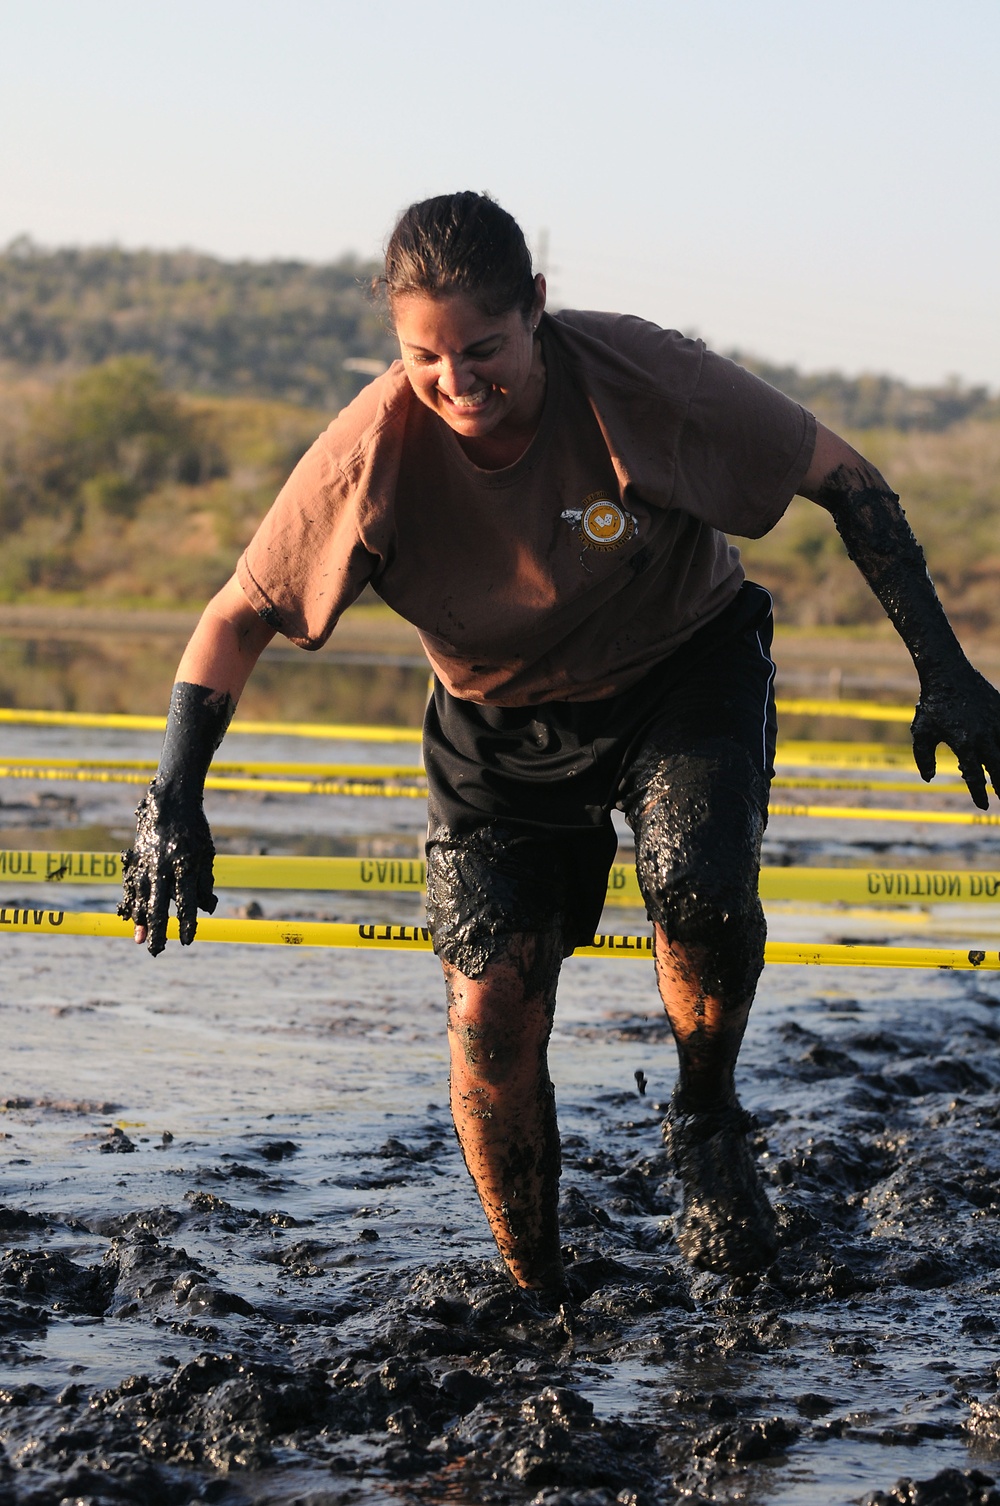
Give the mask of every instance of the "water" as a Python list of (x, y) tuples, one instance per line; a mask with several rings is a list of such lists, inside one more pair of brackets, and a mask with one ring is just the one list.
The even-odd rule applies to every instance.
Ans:
[[(646, 963), (572, 959), (565, 965), (551, 1056), (564, 1144), (563, 1231), (581, 1297), (571, 1312), (534, 1312), (508, 1293), (449, 1126), (442, 988), (433, 957), (206, 945), (152, 959), (129, 943), (6, 935), (0, 949), (3, 1259), (0, 1269), (0, 1498), (18, 1501), (537, 1503), (724, 1501), (843, 1506), (904, 1477), (928, 1481), (947, 1468), (998, 1473), (997, 1294), (1000, 1289), (1000, 979), (993, 975), (780, 968), (766, 971), (741, 1062), (741, 1095), (761, 1121), (760, 1151), (786, 1238), (777, 1266), (760, 1281), (731, 1282), (687, 1270), (671, 1236), (678, 1196), (657, 1132), (674, 1074), (674, 1055)], [(209, 794), (209, 814), (223, 851), (417, 853), (424, 819), (421, 801)], [(988, 831), (780, 820), (768, 832), (769, 861), (997, 867), (999, 838)], [(2, 790), (3, 846), (116, 847), (128, 838), (134, 788), (16, 781)], [(915, 911), (904, 928), (876, 913), (786, 906), (771, 913), (771, 937), (839, 940), (846, 934), (919, 945), (971, 943), (997, 926), (987, 909)], [(157, 736), (4, 728), (7, 756), (156, 756)], [(260, 894), (265, 915), (415, 919), (415, 896)], [(416, 749), (240, 738), (241, 757), (405, 761)], [(2, 898), (109, 909), (113, 891), (5, 886)], [(964, 1473), (942, 1500), (983, 1499)], [(642, 916), (614, 909), (607, 928), (641, 928)], [(251, 896), (225, 892), (219, 912), (232, 914)]]

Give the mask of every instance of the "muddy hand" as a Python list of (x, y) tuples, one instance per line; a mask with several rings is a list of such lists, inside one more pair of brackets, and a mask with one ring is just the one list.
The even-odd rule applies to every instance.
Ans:
[(988, 776), (995, 794), (1000, 795), (1000, 693), (969, 664), (959, 672), (938, 678), (934, 684), (924, 684), (911, 728), (914, 757), (921, 778), (929, 782), (936, 773), (936, 746), (943, 742), (953, 750), (958, 760), (960, 772), (977, 807), (986, 811), (989, 804), (986, 782)]
[(134, 922), (136, 943), (146, 942), (151, 955), (156, 956), (165, 949), (168, 912), (172, 900), (176, 906), (181, 944), (188, 945), (195, 939), (198, 908), (212, 914), (218, 904), (213, 889), (213, 863), (215, 852), (210, 830), (199, 801), (164, 793), (154, 781), (136, 811), (137, 827), (134, 845), (123, 853), (123, 896), (117, 914)]

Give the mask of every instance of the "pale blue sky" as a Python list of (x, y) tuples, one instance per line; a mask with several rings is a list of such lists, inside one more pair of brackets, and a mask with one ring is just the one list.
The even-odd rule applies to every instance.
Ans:
[(229, 257), (331, 259), (348, 250), (376, 256), (397, 211), (412, 199), (454, 188), (490, 189), (519, 219), (534, 243), (547, 230), (553, 292), (561, 304), (624, 309), (773, 359), (939, 380), (950, 374), (1000, 387), (1000, 0), (644, 0), (428, 5), (399, 0), (0, 0), (0, 244), (25, 231), (46, 245), (192, 246)]

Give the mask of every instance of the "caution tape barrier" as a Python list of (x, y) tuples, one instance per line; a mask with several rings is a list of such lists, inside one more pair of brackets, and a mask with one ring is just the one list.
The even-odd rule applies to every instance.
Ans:
[[(896, 745), (883, 743), (787, 739), (778, 743), (775, 759), (775, 768), (812, 767), (879, 770), (903, 769), (918, 777), (909, 743)], [(958, 772), (958, 760), (950, 750), (942, 745), (937, 752), (937, 774), (954, 774)]]
[[(927, 870), (767, 867), (761, 869), (759, 891), (762, 899), (896, 905), (962, 903), (1000, 904), (1000, 870)], [(424, 892), (427, 868), (421, 859), (243, 855), (220, 855), (215, 858), (215, 882), (219, 888), (315, 891)], [(0, 882), (111, 885), (121, 882), (121, 861), (119, 853), (33, 850), (0, 850)], [(607, 900), (609, 904), (642, 905), (634, 866), (618, 863), (610, 870)]]
[[(432, 951), (430, 933), (426, 927), (378, 922), (356, 924), (321, 922), (290, 922), (204, 918), (199, 920), (197, 941), (214, 943), (263, 944), (377, 950)], [(934, 949), (835, 944), (767, 943), (764, 960), (769, 964), (836, 965), (1000, 971), (1000, 952), (971, 949)], [(133, 924), (110, 914), (0, 907), (0, 928), (27, 934), (133, 939)], [(576, 948), (574, 957), (650, 958), (653, 950), (651, 935), (597, 934), (592, 944)], [(175, 918), (168, 922), (168, 937), (175, 940), (179, 937)]]
[(989, 827), (1000, 827), (1000, 814), (992, 814), (975, 811), (918, 811), (876, 807), (851, 807), (847, 806), (782, 804), (771, 802), (768, 807), (769, 816), (785, 816), (805, 818), (899, 822), (918, 824), (950, 824)]
[[(239, 733), (364, 742), (413, 743), (421, 741), (421, 729), (377, 726), (252, 721), (237, 719), (230, 725), (227, 735)], [(0, 707), (0, 723), (164, 732), (166, 717), (131, 714), (106, 714), (27, 710)]]
[[(783, 740), (778, 743), (775, 759), (776, 769), (819, 767), (829, 769), (881, 771), (903, 770), (911, 775), (913, 788), (924, 788), (916, 771), (909, 745), (819, 740)], [(378, 779), (391, 778), (422, 778), (425, 772), (419, 764), (276, 761), (258, 761), (218, 759), (211, 766), (216, 775), (275, 776), (327, 779), (338, 778)], [(8, 759), (5, 767), (12, 769), (85, 770), (103, 771), (124, 770), (152, 774), (158, 765), (156, 759), (72, 758), (47, 758), (43, 759)], [(938, 775), (958, 773), (956, 756), (943, 746), (938, 751), (937, 763)], [(359, 735), (374, 729), (356, 728)]]
[[(224, 766), (214, 765), (204, 787), (220, 791), (369, 796), (405, 796), (418, 798), (426, 794), (426, 784), (405, 781), (426, 778), (417, 766), (333, 765), (317, 774), (310, 771), (321, 766), (290, 767), (292, 778), (276, 778), (265, 772), (265, 766), (238, 766), (240, 773), (224, 772)], [(50, 760), (45, 763), (0, 763), (0, 777), (33, 780), (146, 785), (157, 766), (150, 761), (140, 773), (129, 767), (82, 763), (66, 760)], [(915, 775), (907, 780), (881, 780), (800, 775), (775, 775), (771, 788), (918, 794), (966, 794), (966, 787), (962, 782), (941, 780), (927, 787)]]
[[(364, 797), (394, 797), (425, 798), (427, 793), (426, 783), (406, 784), (385, 775), (376, 780), (338, 779), (287, 779), (210, 775), (205, 780), (205, 788), (218, 791)], [(149, 782), (150, 774), (119, 771), (74, 770), (48, 766), (0, 764), (0, 777), (53, 781), (111, 783), (144, 786)]]
[[(253, 721), (236, 719), (229, 731), (302, 737), (375, 741), (420, 741), (421, 734), (418, 728), (393, 728), (330, 724)], [(0, 708), (0, 722), (34, 725), (70, 726), (127, 730), (163, 730), (166, 717), (119, 713), (98, 713)], [(850, 700), (778, 697), (776, 703), (779, 714), (836, 717), (887, 722), (912, 722), (914, 713), (913, 707), (887, 705), (865, 700)]]
[(776, 705), (778, 714), (844, 718), (910, 724), (914, 716), (914, 707), (888, 705), (866, 700), (803, 698), (776, 697)]
[[(314, 763), (295, 761), (260, 761), (215, 759), (211, 767), (214, 774), (232, 776), (286, 776), (299, 779), (322, 779), (345, 778), (359, 779), (424, 778), (424, 769), (420, 764), (330, 762)], [(109, 776), (118, 772), (137, 773), (147, 780), (158, 768), (157, 759), (79, 758), (47, 758), (43, 760), (33, 759), (7, 760), (0, 771), (30, 778), (29, 770), (40, 769), (54, 776), (62, 772)]]
[[(205, 783), (207, 789), (234, 792), (277, 793), (304, 795), (346, 796), (358, 798), (424, 798), (427, 793), (425, 784), (408, 784), (388, 779), (376, 781), (263, 779), (209, 775)], [(1000, 826), (1000, 815), (964, 812), (902, 810), (863, 806), (859, 807), (770, 803), (769, 815), (777, 816), (991, 826)], [(117, 782), (143, 786), (148, 781), (143, 774), (103, 774), (38, 767), (0, 764), (0, 777), (24, 778), (76, 782)], [(839, 785), (834, 781), (814, 782), (813, 787), (857, 789), (856, 782)], [(965, 793), (963, 786), (949, 786), (938, 793)], [(791, 780), (781, 780), (781, 788), (801, 787)]]

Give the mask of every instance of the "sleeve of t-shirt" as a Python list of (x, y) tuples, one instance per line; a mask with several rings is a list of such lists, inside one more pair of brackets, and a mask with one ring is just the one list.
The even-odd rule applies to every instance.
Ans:
[(677, 447), (674, 505), (724, 532), (751, 538), (763, 536), (779, 521), (807, 472), (815, 445), (816, 421), (811, 413), (736, 363), (706, 350)]
[(366, 549), (359, 534), (355, 484), (334, 458), (327, 433), (317, 440), (298, 463), (237, 564), (237, 577), (243, 590), (258, 615), (301, 648), (318, 649), (326, 641), (344, 610), (357, 598), (379, 561)]

